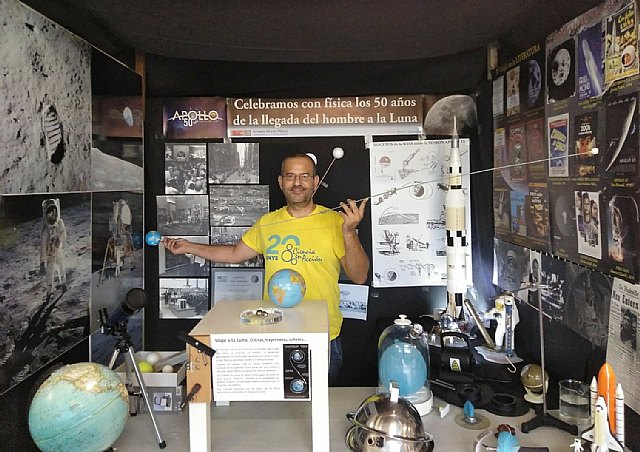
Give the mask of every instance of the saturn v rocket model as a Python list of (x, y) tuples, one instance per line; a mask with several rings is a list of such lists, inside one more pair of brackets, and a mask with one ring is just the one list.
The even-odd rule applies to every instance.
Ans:
[(462, 168), (457, 130), (456, 118), (454, 116), (453, 132), (451, 142), (448, 189), (445, 199), (445, 215), (447, 266), (447, 304), (446, 313), (456, 318), (460, 315), (463, 304), (463, 300), (467, 290), (466, 281), (466, 246), (467, 246), (465, 197), (462, 188)]

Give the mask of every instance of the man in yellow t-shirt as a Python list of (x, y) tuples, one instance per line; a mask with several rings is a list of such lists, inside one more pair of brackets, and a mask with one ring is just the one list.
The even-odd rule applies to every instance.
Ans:
[(210, 245), (193, 243), (183, 239), (163, 239), (165, 247), (175, 254), (189, 253), (218, 262), (238, 263), (251, 259), (260, 254), (265, 257), (265, 281), (269, 281), (272, 274), (283, 268), (292, 268), (304, 276), (307, 288), (305, 299), (325, 299), (328, 304), (331, 346), (331, 359), (329, 373), (329, 382), (334, 384), (342, 363), (342, 352), (339, 336), (343, 318), (339, 309), (339, 291), (338, 282), (341, 265), (352, 282), (359, 284), (366, 283), (370, 262), (359, 240), (356, 228), (363, 217), (367, 201), (363, 200), (359, 205), (353, 200), (341, 203), (341, 213), (313, 203), (313, 195), (320, 181), (316, 172), (315, 163), (307, 154), (296, 154), (284, 158), (278, 183), (286, 198), (287, 205), (260, 218), (236, 245)]

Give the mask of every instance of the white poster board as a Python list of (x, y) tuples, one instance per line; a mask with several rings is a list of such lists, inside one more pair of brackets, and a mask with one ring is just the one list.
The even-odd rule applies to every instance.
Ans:
[[(451, 140), (420, 140), (418, 141), (384, 142), (373, 142), (370, 149), (371, 193), (370, 205), (372, 220), (373, 287), (414, 286), (444, 286), (447, 282), (446, 236), (444, 203), (447, 191)], [(460, 139), (460, 154), (463, 173), (462, 182), (466, 205), (467, 244), (471, 243), (470, 227), (471, 223), (469, 160), (470, 139)], [(472, 285), (471, 247), (467, 245), (466, 255), (467, 285)]]

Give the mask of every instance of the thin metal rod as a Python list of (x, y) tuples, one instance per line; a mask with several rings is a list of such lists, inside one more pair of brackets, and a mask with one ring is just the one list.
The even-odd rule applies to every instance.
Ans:
[(323, 175), (314, 191), (314, 194), (323, 183), (324, 180), (332, 166), (336, 160), (338, 158), (334, 157), (330, 164)]
[(538, 310), (539, 324), (540, 346), (541, 359), (542, 379), (543, 412), (546, 417), (547, 414), (547, 383), (545, 375), (545, 352), (544, 329), (544, 323), (542, 303), (541, 290), (539, 287), (537, 291), (538, 295)]

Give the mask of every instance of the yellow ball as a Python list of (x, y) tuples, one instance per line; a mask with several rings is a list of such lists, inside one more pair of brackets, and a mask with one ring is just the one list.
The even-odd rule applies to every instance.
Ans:
[(140, 372), (145, 373), (150, 373), (154, 372), (154, 370), (153, 365), (146, 361), (140, 361), (139, 360), (138, 365)]

